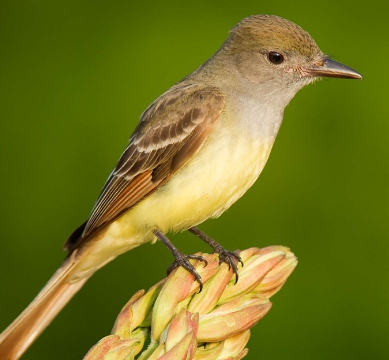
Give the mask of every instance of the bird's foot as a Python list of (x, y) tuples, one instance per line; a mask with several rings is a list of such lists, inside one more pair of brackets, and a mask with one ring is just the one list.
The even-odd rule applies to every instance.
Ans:
[(203, 283), (201, 277), (195, 268), (189, 260), (192, 259), (204, 262), (204, 267), (208, 265), (208, 263), (205, 259), (204, 257), (196, 255), (187, 255), (182, 253), (177, 250), (174, 254), (175, 260), (169, 267), (167, 271), (168, 275), (169, 274), (175, 269), (180, 266), (187, 270), (189, 273), (193, 275), (195, 279), (199, 284), (199, 292), (201, 292), (203, 287)]
[(167, 247), (173, 255), (175, 260), (168, 268), (167, 273), (169, 274), (178, 267), (180, 266), (187, 270), (191, 274), (193, 275), (195, 279), (199, 284), (199, 294), (203, 288), (203, 283), (201, 277), (189, 260), (196, 260), (204, 262), (204, 267), (208, 265), (208, 263), (203, 256), (197, 255), (188, 255), (184, 254), (178, 250), (164, 234), (160, 230), (156, 229), (153, 232)]
[(235, 275), (235, 285), (238, 281), (238, 262), (239, 264), (240, 262), (243, 267), (243, 262), (240, 256), (239, 255), (239, 250), (236, 250), (232, 252), (228, 251), (221, 246), (218, 248), (214, 249), (214, 253), (220, 254), (219, 255), (219, 264), (223, 263), (223, 262), (227, 264), (229, 269), (233, 268), (232, 269)]
[(243, 261), (239, 255), (239, 250), (234, 250), (236, 251), (231, 252), (223, 248), (220, 244), (200, 230), (195, 227), (193, 227), (188, 230), (197, 236), (205, 242), (210, 245), (215, 253), (219, 254), (219, 264), (224, 263), (228, 264), (229, 269), (232, 269), (235, 275), (235, 285), (238, 281), (238, 268), (237, 266), (239, 262), (244, 267)]

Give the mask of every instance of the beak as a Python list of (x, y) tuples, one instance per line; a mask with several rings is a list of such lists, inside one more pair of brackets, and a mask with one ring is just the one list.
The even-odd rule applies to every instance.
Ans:
[(325, 59), (311, 66), (304, 68), (304, 72), (311, 76), (332, 77), (338, 78), (357, 79), (362, 79), (362, 77), (359, 73), (352, 69), (340, 63), (335, 61), (328, 58)]

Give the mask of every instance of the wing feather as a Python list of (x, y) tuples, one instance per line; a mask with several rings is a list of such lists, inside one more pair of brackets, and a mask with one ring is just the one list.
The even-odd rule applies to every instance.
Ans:
[(140, 121), (118, 163), (108, 179), (97, 201), (87, 222), (75, 231), (65, 244), (65, 248), (71, 252), (75, 249), (97, 230), (112, 222), (159, 186), (164, 183), (200, 149), (213, 127), (224, 107), (224, 98), (220, 91), (216, 88), (198, 84), (191, 84), (187, 85), (177, 84), (148, 107), (142, 115)]

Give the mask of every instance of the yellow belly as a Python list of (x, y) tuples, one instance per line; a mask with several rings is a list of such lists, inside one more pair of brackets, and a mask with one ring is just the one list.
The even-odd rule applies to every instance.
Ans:
[[(136, 206), (128, 215), (123, 217), (123, 221), (142, 223), (149, 228), (158, 227), (162, 232), (180, 231), (200, 223), (209, 218), (214, 218), (219, 216), (247, 191), (255, 181), (264, 167), (270, 152), (272, 143), (267, 142), (251, 143), (244, 139), (226, 137), (223, 141), (213, 142), (211, 137), (210, 144), (182, 169), (164, 186)], [(217, 137), (220, 139), (220, 132)]]
[(89, 254), (82, 262), (75, 273), (75, 278), (87, 276), (120, 254), (144, 243), (156, 240), (152, 230), (158, 227), (163, 233), (180, 231), (196, 225), (210, 218), (218, 217), (248, 190), (258, 177), (266, 163), (274, 141), (273, 137), (261, 139), (242, 133), (239, 128), (223, 127), (221, 123), (211, 134), (199, 152), (164, 185), (148, 196), (109, 226), (82, 250)]

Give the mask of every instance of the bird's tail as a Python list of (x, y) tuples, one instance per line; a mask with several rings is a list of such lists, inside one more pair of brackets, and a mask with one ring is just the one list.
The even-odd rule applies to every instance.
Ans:
[(88, 278), (82, 279), (76, 282), (68, 282), (69, 275), (77, 263), (76, 256), (76, 250), (73, 253), (56, 272), (46, 285), (32, 302), (4, 332), (0, 336), (0, 360), (14, 360), (19, 359), (36, 338), (40, 335), (53, 319), (78, 291), (84, 284)]

